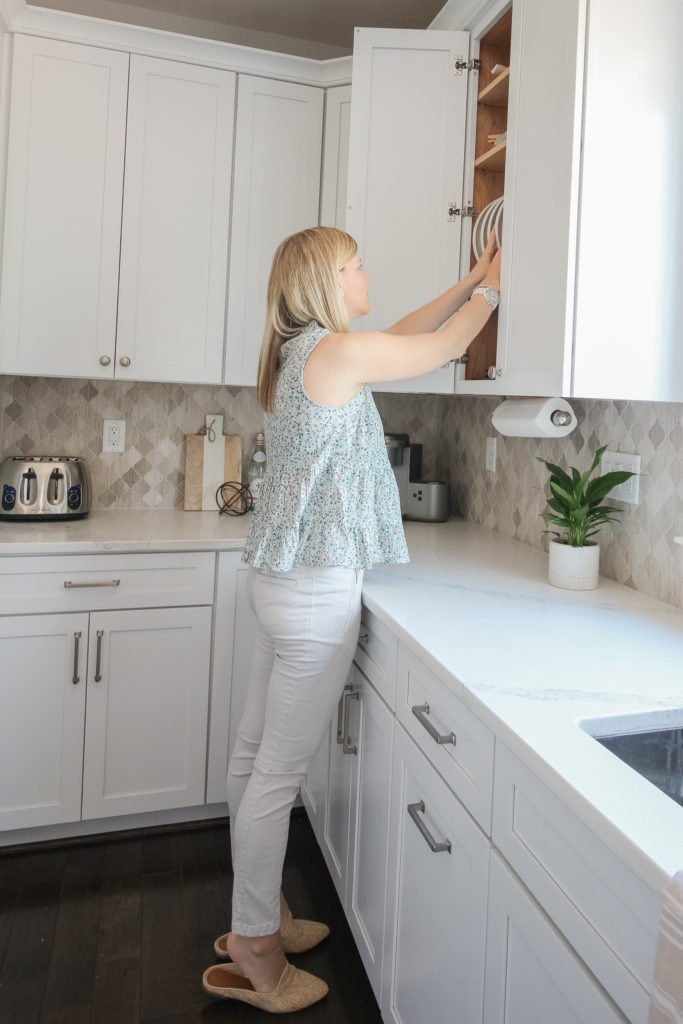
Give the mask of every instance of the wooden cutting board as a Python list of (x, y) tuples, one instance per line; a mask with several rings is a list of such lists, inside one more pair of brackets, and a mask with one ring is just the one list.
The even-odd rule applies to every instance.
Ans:
[(240, 482), (242, 475), (242, 438), (238, 435), (222, 435), (223, 416), (207, 416), (207, 425), (213, 421), (215, 440), (211, 441), (208, 434), (186, 435), (185, 482), (184, 507), (185, 511), (197, 511), (202, 510), (217, 511), (216, 492), (221, 484), (228, 481)]

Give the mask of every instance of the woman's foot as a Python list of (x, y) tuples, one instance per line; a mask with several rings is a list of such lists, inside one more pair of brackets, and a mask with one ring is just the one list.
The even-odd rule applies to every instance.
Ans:
[(227, 951), (232, 961), (240, 967), (257, 992), (274, 992), (287, 964), (284, 954), (279, 930), (271, 935), (254, 937), (242, 936), (230, 931), (227, 940)]

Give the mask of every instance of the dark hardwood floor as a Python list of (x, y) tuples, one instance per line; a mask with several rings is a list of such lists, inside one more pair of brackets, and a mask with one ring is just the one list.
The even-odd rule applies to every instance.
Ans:
[(277, 1019), (312, 1024), (381, 1024), (381, 1017), (330, 878), (305, 813), (297, 809), (292, 816), (283, 887), (295, 915), (326, 920), (333, 932), (317, 949), (293, 958), (293, 963), (326, 979), (331, 991), (324, 1001), (300, 1013), (275, 1017), (243, 1005), (211, 999), (201, 988), (201, 972), (215, 960), (212, 946), (216, 935), (228, 930), (232, 879), (225, 824), (157, 834), (138, 834), (78, 844), (0, 854), (0, 1024), (130, 1024), (153, 1022), (160, 1024), (212, 1024), (224, 1021), (236, 1024), (260, 1024)]

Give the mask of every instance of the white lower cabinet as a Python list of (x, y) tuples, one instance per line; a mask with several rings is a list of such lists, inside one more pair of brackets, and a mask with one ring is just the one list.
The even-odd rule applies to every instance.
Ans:
[(301, 797), (318, 843), (322, 843), (324, 824), (324, 812), (326, 797), (329, 764), (330, 742), (330, 730), (325, 733), (320, 746), (313, 759), (306, 777), (301, 787)]
[(345, 909), (351, 929), (376, 998), (380, 1001), (386, 898), (389, 812), (393, 739), (393, 715), (358, 668), (354, 666), (353, 689), (347, 699), (349, 707), (347, 718), (347, 748), (355, 752), (351, 756), (351, 782), (346, 897)]
[(0, 617), (0, 652), (4, 669), (0, 683), (0, 829), (16, 829), (193, 805), (204, 803), (211, 607), (200, 607)]
[(484, 1024), (529, 1024), (533, 1022), (551, 1022), (555, 1024), (625, 1024), (627, 1018), (622, 1015), (527, 891), (521, 885), (497, 853), (493, 852), (491, 859), (488, 920)]
[(475, 1024), (481, 1020), (483, 999), (489, 842), (398, 723), (395, 728), (389, 837), (388, 891), (381, 1008), (384, 1021), (396, 1024), (424, 1024), (428, 1021)]
[(346, 907), (346, 886), (348, 874), (348, 859), (349, 845), (348, 840), (351, 798), (352, 765), (351, 756), (347, 752), (349, 745), (345, 740), (345, 724), (350, 696), (353, 691), (356, 668), (352, 666), (344, 691), (340, 699), (337, 717), (330, 727), (328, 771), (321, 848), (341, 903)]
[(0, 830), (20, 828), (73, 821), (80, 818), (88, 624), (87, 612), (55, 615), (31, 615), (0, 618), (0, 814)]
[(93, 612), (90, 621), (82, 818), (87, 819), (196, 805), (204, 802), (209, 668), (212, 611), (210, 607)]

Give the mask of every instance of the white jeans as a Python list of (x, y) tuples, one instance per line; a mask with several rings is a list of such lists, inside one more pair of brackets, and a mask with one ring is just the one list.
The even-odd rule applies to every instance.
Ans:
[(227, 787), (234, 876), (231, 931), (252, 937), (274, 933), (280, 925), (279, 894), (291, 809), (312, 760), (333, 717), (347, 679), (358, 636), (363, 571), (340, 567), (296, 567), (285, 573), (250, 569), (247, 593), (258, 624), (246, 702), (228, 772)]

